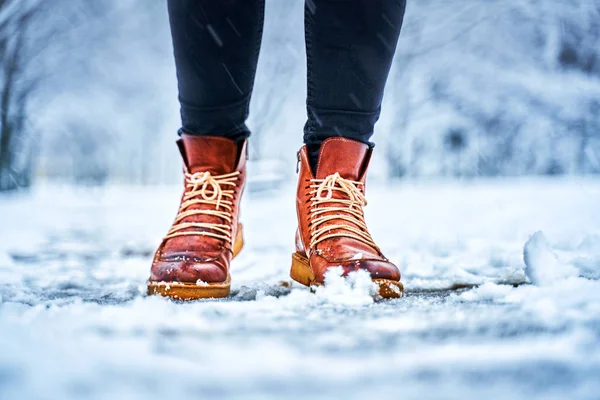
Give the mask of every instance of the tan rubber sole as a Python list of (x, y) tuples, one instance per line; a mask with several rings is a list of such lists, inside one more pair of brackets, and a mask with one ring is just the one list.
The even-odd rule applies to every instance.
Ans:
[[(228, 297), (230, 293), (231, 280), (229, 275), (225, 282), (211, 283), (207, 283), (200, 285), (193, 283), (169, 282), (157, 282), (149, 281), (147, 291), (148, 295), (159, 295), (178, 300), (186, 300), (184, 301), (212, 298), (221, 298)], [(244, 245), (242, 229), (242, 224), (239, 224), (235, 241), (234, 241), (232, 258), (235, 258), (241, 251)]]
[(159, 295), (178, 300), (194, 300), (210, 298), (221, 298), (229, 296), (230, 292), (230, 277), (226, 281), (221, 283), (210, 283), (203, 285), (197, 285), (193, 283), (165, 282), (150, 282), (148, 285), (148, 295)]
[[(292, 264), (290, 274), (291, 278), (297, 282), (309, 287), (316, 286), (320, 286), (320, 283), (316, 283), (314, 274), (307, 258), (298, 253), (292, 253)], [(378, 295), (383, 298), (386, 299), (400, 298), (404, 296), (404, 288), (402, 283), (400, 282), (387, 279), (373, 279), (373, 281), (378, 287)]]

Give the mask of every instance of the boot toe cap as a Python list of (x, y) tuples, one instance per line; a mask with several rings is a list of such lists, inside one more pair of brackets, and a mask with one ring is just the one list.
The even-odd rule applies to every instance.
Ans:
[(170, 282), (193, 283), (200, 281), (208, 283), (214, 283), (225, 282), (227, 279), (227, 268), (217, 261), (203, 262), (197, 262), (190, 259), (185, 261), (163, 261), (155, 262), (152, 267), (150, 280), (157, 282)]
[(358, 260), (347, 263), (341, 265), (344, 271), (344, 276), (354, 271), (362, 270), (366, 271), (370, 274), (372, 279), (384, 279), (396, 281), (400, 281), (401, 277), (400, 271), (395, 265), (390, 262), (382, 260)]
[(355, 272), (361, 270), (368, 272), (372, 279), (383, 279), (395, 281), (401, 281), (401, 274), (398, 268), (392, 263), (386, 260), (370, 259), (349, 260), (341, 262), (326, 262), (324, 259), (315, 257), (311, 261), (311, 265), (316, 277), (317, 282), (323, 283), (325, 274), (329, 268), (341, 267), (343, 270), (343, 276), (346, 276), (352, 272)]

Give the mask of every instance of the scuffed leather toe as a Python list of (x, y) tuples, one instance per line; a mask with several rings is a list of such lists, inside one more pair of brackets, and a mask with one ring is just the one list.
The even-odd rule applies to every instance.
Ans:
[(396, 281), (400, 281), (401, 277), (400, 271), (395, 265), (390, 262), (382, 260), (366, 259), (354, 260), (337, 263), (328, 263), (320, 257), (314, 257), (311, 263), (317, 282), (322, 283), (324, 282), (324, 276), (329, 268), (341, 267), (343, 270), (343, 276), (347, 276), (349, 273), (361, 270), (367, 271), (370, 275), (372, 279), (386, 279)]
[(195, 283), (199, 280), (208, 283), (218, 283), (227, 281), (227, 268), (216, 260), (209, 262), (197, 262), (193, 260), (182, 260), (180, 261), (163, 261), (155, 262), (152, 267), (150, 280), (157, 282), (170, 282)]
[(396, 281), (400, 281), (401, 276), (398, 268), (393, 264), (389, 262), (380, 260), (358, 260), (354, 262), (342, 265), (345, 275), (351, 271), (364, 270), (370, 273), (372, 279), (386, 279)]

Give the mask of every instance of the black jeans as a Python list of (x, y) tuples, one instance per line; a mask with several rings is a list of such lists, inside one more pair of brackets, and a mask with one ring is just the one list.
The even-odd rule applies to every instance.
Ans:
[[(307, 120), (304, 130), (304, 140), (313, 156), (317, 153), (321, 142), (330, 136), (340, 136), (368, 143), (380, 114), (383, 92), (396, 47), (404, 15), (406, 0), (305, 0), (305, 34), (307, 58)], [(264, 16), (264, 0), (169, 0), (168, 4), (177, 72), (183, 131), (191, 134), (223, 136), (238, 140), (247, 138), (251, 133), (246, 125), (261, 41)]]

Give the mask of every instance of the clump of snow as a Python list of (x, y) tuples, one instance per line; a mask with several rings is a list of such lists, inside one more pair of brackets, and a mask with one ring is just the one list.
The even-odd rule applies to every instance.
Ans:
[(490, 282), (488, 282), (472, 290), (468, 291), (456, 296), (456, 299), (460, 301), (470, 302), (489, 301), (499, 301), (504, 299), (514, 288), (508, 285), (500, 285)]
[(524, 250), (525, 272), (531, 283), (537, 285), (549, 285), (566, 278), (578, 276), (578, 270), (573, 266), (569, 264), (563, 263), (559, 260), (557, 255), (553, 252), (542, 231), (538, 231), (529, 239), (525, 245)]
[(585, 238), (577, 248), (577, 254), (571, 262), (579, 269), (580, 276), (593, 279), (600, 279), (600, 235), (592, 235)]
[(316, 294), (319, 299), (328, 303), (349, 306), (358, 306), (367, 305), (373, 303), (374, 297), (377, 293), (377, 286), (372, 280), (369, 273), (363, 270), (349, 273), (347, 277), (343, 277), (343, 269), (340, 267), (329, 268), (325, 275), (325, 285), (316, 288)]
[(206, 282), (200, 279), (199, 278), (196, 282), (196, 286), (208, 286), (210, 285)]
[(350, 259), (353, 260), (359, 260), (363, 258), (363, 253), (361, 252), (357, 253)]

